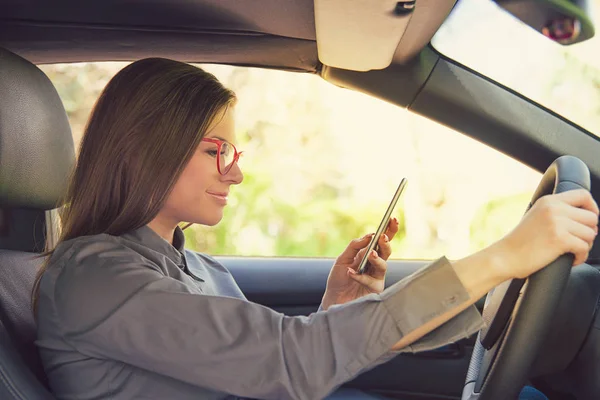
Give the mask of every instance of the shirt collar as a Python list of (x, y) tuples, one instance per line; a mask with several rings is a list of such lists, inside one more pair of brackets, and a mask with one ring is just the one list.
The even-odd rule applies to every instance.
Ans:
[(178, 225), (174, 231), (173, 244), (164, 239), (147, 225), (145, 225), (135, 230), (122, 235), (128, 239), (143, 245), (166, 256), (176, 264), (180, 264), (182, 260), (182, 256), (184, 252), (185, 241), (185, 237), (183, 232)]

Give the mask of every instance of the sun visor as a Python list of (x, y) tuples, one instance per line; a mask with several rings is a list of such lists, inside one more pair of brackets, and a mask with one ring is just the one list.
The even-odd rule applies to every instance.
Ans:
[[(400, 62), (414, 55), (426, 45), (450, 12), (456, 0), (407, 0), (401, 1), (379, 0), (315, 0), (314, 4), (317, 45), (319, 60), (327, 66), (349, 70), (360, 71), (377, 70), (386, 68), (393, 62)], [(401, 54), (401, 58), (395, 57), (397, 51)], [(402, 47), (406, 42), (406, 48)]]

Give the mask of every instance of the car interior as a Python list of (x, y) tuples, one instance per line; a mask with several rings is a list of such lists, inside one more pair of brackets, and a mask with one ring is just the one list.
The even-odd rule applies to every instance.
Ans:
[[(377, 1), (312, 0), (255, 0), (243, 2), (232, 0), (167, 0), (123, 2), (113, 0), (81, 2), (66, 0), (53, 2), (0, 0), (0, 399), (53, 399), (35, 345), (35, 323), (31, 309), (31, 290), (45, 244), (57, 240), (57, 207), (75, 160), (75, 148), (65, 108), (53, 84), (37, 65), (57, 63), (104, 61), (131, 61), (148, 57), (165, 57), (187, 62), (249, 66), (316, 75), (332, 84), (381, 99), (444, 125), (485, 144), (544, 174), (532, 202), (543, 195), (575, 188), (587, 188), (597, 200), (600, 196), (600, 142), (597, 136), (564, 117), (439, 52), (431, 43), (432, 37), (457, 6), (455, 0)], [(534, 385), (552, 399), (600, 399), (600, 246), (593, 246), (587, 264), (571, 269), (568, 255), (526, 280), (508, 282), (478, 302), (487, 326), (479, 335), (433, 351), (401, 355), (357, 377), (339, 389), (351, 399), (359, 392), (390, 399), (514, 399), (523, 385)], [(319, 307), (332, 260), (324, 258), (275, 258), (217, 257), (231, 272), (248, 299), (289, 315), (310, 315)], [(386, 285), (391, 285), (426, 265), (427, 261), (390, 260)], [(532, 26), (550, 14), (531, 5), (537, 1), (521, 1), (506, 9)], [(579, 10), (580, 36), (572, 40), (586, 40), (594, 35), (593, 27)], [(537, 19), (524, 16), (543, 15)]]

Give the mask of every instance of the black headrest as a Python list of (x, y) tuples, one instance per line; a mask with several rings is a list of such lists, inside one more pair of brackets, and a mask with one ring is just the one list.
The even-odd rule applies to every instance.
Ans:
[(46, 75), (32, 63), (0, 47), (0, 206), (22, 207), (46, 210), (55, 208), (64, 193), (70, 172), (75, 160), (74, 144), (66, 112), (56, 90)]

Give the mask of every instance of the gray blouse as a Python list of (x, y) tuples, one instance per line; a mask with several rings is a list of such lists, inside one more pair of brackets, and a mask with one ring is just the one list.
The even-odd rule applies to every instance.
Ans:
[(468, 299), (468, 294), (445, 257), (379, 293), (305, 316), (288, 316), (247, 300), (226, 268), (211, 257), (184, 249), (184, 234), (178, 227), (172, 245), (145, 226), (119, 237), (103, 234), (78, 238), (61, 243), (57, 248), (41, 281), (38, 311), (38, 347), (52, 389), (58, 399), (233, 399), (237, 396), (260, 399), (322, 399), (345, 382), (403, 352), (416, 352), (435, 348), (471, 335), (482, 327), (481, 315), (473, 306), (400, 352), (389, 351), (405, 334)]

